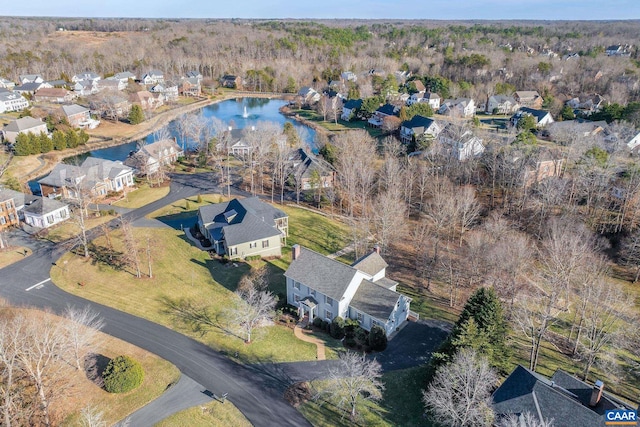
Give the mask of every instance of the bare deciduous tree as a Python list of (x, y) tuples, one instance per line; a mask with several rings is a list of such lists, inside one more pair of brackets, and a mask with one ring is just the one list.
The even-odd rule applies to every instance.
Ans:
[(238, 327), (245, 336), (245, 341), (249, 344), (252, 340), (252, 333), (257, 327), (264, 326), (272, 322), (275, 312), (275, 308), (277, 301), (276, 297), (270, 292), (266, 290), (261, 290), (256, 287), (254, 282), (253, 286), (248, 286), (242, 289), (236, 291), (236, 299), (235, 304), (230, 310), (229, 316), (232, 324)]
[(129, 221), (125, 220), (121, 217), (120, 221), (124, 242), (124, 249), (123, 256), (125, 263), (133, 268), (135, 276), (138, 278), (142, 278), (141, 265), (138, 243), (135, 237), (132, 225)]
[(521, 414), (510, 414), (499, 420), (497, 427), (554, 427), (553, 418), (540, 420), (537, 416), (528, 411)]
[(339, 363), (330, 369), (327, 379), (315, 395), (316, 400), (321, 398), (331, 402), (342, 410), (349, 411), (351, 421), (357, 420), (359, 408), (367, 401), (381, 401), (384, 386), (381, 380), (382, 372), (381, 365), (375, 360), (369, 360), (366, 355), (349, 351), (339, 354)]
[(81, 362), (88, 351), (95, 343), (100, 331), (104, 326), (104, 322), (100, 315), (87, 306), (81, 309), (67, 305), (65, 312), (65, 317), (69, 320), (63, 324), (68, 340), (68, 344), (71, 349), (71, 353), (75, 360), (76, 370), (83, 370)]
[(83, 408), (80, 412), (80, 425), (83, 427), (107, 427), (107, 421), (106, 423), (104, 412), (95, 406), (90, 405)]
[(489, 365), (486, 359), (471, 349), (461, 349), (454, 357), (451, 363), (438, 369), (434, 378), (427, 390), (423, 392), (423, 401), (427, 409), (439, 424), (455, 427), (469, 427), (492, 426), (494, 415), (491, 405), (491, 392), (497, 381), (497, 375)]

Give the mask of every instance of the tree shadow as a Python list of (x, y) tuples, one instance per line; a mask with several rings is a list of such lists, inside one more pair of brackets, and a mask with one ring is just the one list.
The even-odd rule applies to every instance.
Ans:
[(104, 384), (103, 377), (103, 373), (109, 363), (111, 359), (101, 354), (91, 353), (85, 356), (84, 362), (84, 366), (86, 377), (92, 382), (101, 388), (103, 388)]

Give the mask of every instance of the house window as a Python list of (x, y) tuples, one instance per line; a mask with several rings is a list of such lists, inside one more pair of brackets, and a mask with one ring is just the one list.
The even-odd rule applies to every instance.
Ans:
[(300, 296), (295, 294), (294, 295), (294, 300), (295, 302), (299, 302), (300, 300)]
[(10, 221), (14, 221), (15, 219), (15, 215), (13, 213), (9, 213), (9, 219)]
[(326, 309), (325, 316), (327, 319), (331, 319), (333, 318), (333, 314), (331, 310), (327, 310)]
[(6, 220), (4, 216), (0, 216), (0, 224), (4, 225), (5, 223), (6, 225)]
[(380, 322), (376, 320), (372, 320), (373, 327), (374, 326), (378, 326), (382, 327), (382, 326), (381, 322)]
[(257, 242), (251, 242), (249, 243), (249, 247), (250, 249), (254, 248), (257, 248)]
[(52, 224), (54, 221), (54, 217), (53, 215), (49, 215), (46, 217), (47, 221), (48, 224)]
[(237, 255), (237, 247), (233, 247), (229, 249), (230, 251), (230, 255)]
[(6, 202), (6, 208), (7, 210), (11, 209), (12, 205), (10, 201), (8, 202)]
[(294, 282), (294, 288), (298, 290), (300, 290), (300, 283), (295, 281)]
[(327, 296), (325, 296), (325, 303), (331, 306), (333, 305), (333, 299)]
[(363, 314), (360, 312), (357, 313), (357, 318), (358, 322), (362, 323), (363, 321)]
[(60, 210), (60, 217), (62, 218), (66, 218), (67, 216), (67, 212), (66, 210), (62, 210), (61, 212)]
[(268, 248), (269, 246), (269, 240), (263, 240), (262, 243), (262, 248)]

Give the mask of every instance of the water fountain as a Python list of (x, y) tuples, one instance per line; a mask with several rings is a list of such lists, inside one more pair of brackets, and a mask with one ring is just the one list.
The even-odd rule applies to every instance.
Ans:
[(244, 110), (242, 116), (243, 118), (247, 119), (249, 116), (247, 109), (246, 105), (245, 107), (244, 105)]

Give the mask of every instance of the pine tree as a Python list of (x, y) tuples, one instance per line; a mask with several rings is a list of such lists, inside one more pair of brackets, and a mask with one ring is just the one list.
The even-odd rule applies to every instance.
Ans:
[(53, 150), (53, 143), (51, 139), (46, 133), (43, 132), (42, 131), (38, 137), (38, 139), (41, 153), (45, 153), (49, 152)]
[(53, 133), (52, 137), (53, 149), (59, 151), (63, 150), (67, 148), (67, 140), (65, 135), (62, 131), (56, 130)]
[(144, 113), (140, 105), (134, 104), (131, 108), (128, 118), (131, 125), (136, 125), (144, 121)]

